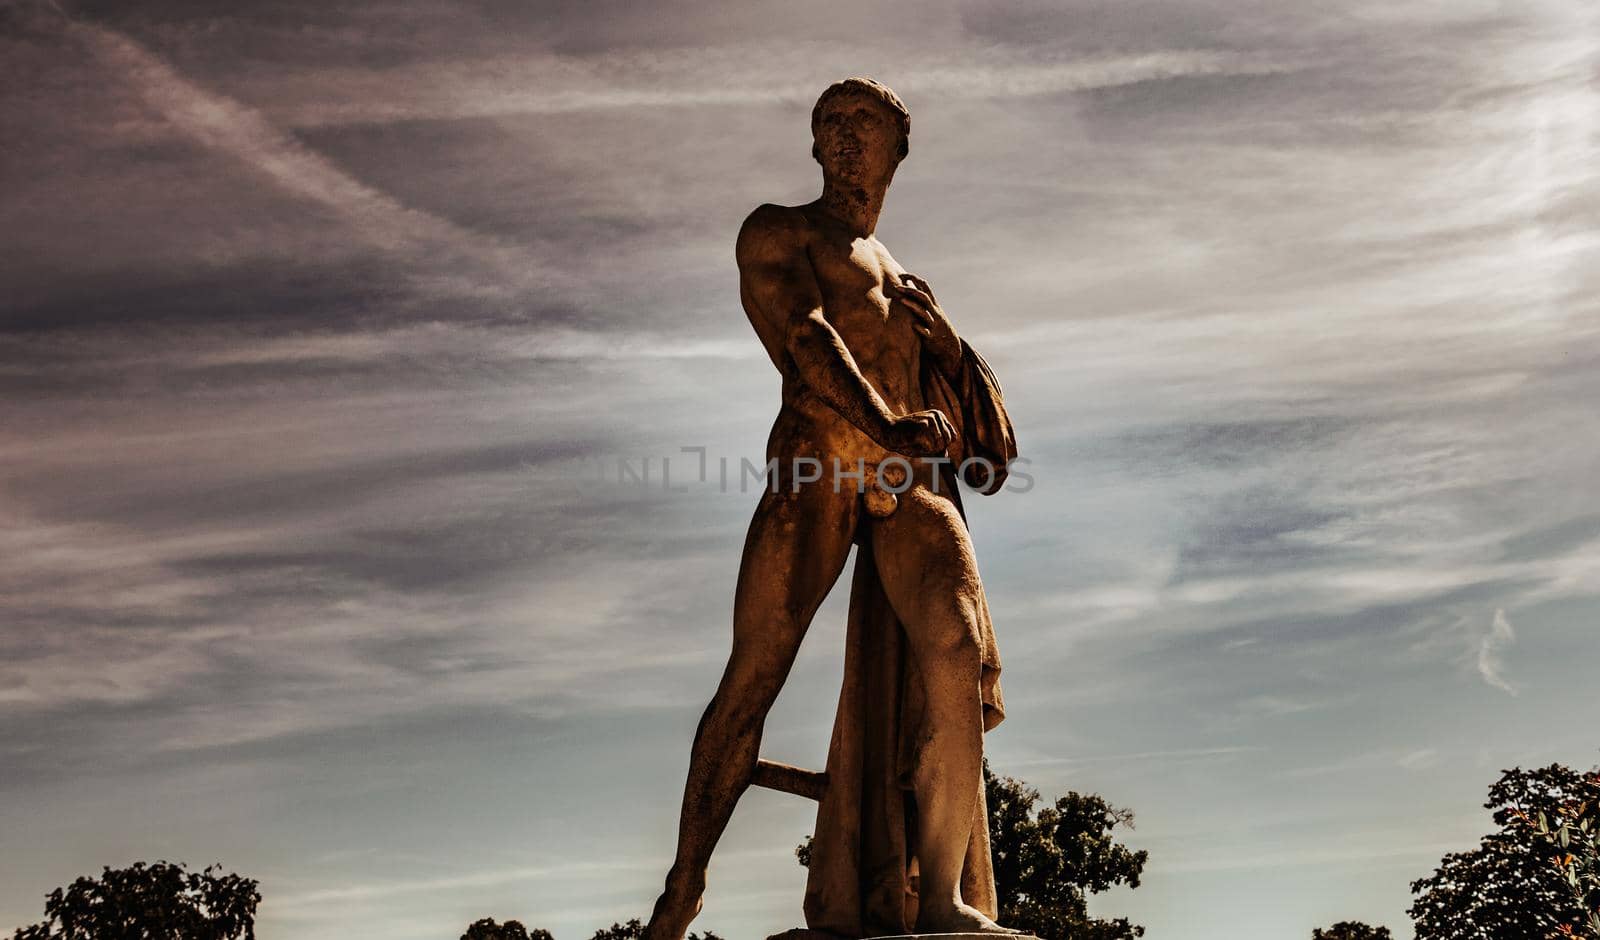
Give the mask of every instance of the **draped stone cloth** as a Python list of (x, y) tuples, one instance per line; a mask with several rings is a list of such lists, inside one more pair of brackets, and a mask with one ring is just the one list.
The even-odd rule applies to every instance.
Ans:
[[(809, 929), (849, 938), (907, 934), (915, 927), (916, 903), (912, 883), (917, 822), (911, 786), (918, 756), (929, 735), (923, 721), (924, 699), (921, 682), (902, 626), (883, 591), (869, 539), (861, 537), (850, 595), (843, 682), (826, 767), (828, 784), (818, 809), (804, 908)], [(964, 342), (959, 375), (947, 378), (925, 361), (921, 378), (924, 407), (942, 410), (958, 432), (950, 450), (953, 465), (942, 468), (940, 489), (962, 510), (955, 469), (970, 456), (987, 460), (993, 473), (974, 462), (961, 474), (970, 487), (990, 495), (1004, 484), (1007, 464), (1017, 455), (1014, 434), (1002, 400), (1000, 386), (984, 360)], [(963, 900), (992, 918), (998, 916), (982, 785), (971, 813), (972, 826), (961, 884)], [(976, 678), (986, 732), (1004, 719), (998, 650), (986, 602), (979, 604), (976, 640), (981, 651), (982, 673)]]

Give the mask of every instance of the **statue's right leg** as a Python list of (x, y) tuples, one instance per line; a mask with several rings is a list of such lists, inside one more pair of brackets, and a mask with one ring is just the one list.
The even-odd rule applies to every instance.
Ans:
[(700, 908), (709, 858), (756, 766), (764, 720), (787, 676), (808, 625), (848, 559), (859, 500), (851, 488), (836, 492), (824, 482), (764, 493), (747, 534), (734, 600), (733, 649), (717, 690), (702, 717), (693, 744), (683, 798), (676, 856), (644, 935), (647, 940), (681, 940)]

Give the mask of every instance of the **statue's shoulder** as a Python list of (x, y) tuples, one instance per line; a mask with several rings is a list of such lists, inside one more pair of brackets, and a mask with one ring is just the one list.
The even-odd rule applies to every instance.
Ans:
[(770, 204), (761, 204), (749, 214), (741, 227), (737, 241), (736, 254), (741, 262), (788, 252), (805, 246), (813, 232), (813, 225), (801, 207)]

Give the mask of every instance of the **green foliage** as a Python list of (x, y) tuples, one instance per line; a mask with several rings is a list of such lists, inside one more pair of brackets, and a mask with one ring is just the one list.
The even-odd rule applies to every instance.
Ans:
[[(1559, 936), (1585, 937), (1600, 940), (1600, 767), (1581, 776), (1575, 783), (1563, 778), (1561, 792), (1555, 797), (1553, 807), (1525, 809), (1519, 804), (1510, 806), (1495, 817), (1498, 823), (1520, 831), (1528, 838), (1540, 843), (1556, 869), (1566, 881), (1583, 916), (1583, 923), (1578, 930), (1562, 930)], [(1515, 800), (1526, 795), (1519, 791), (1512, 794)]]
[[(1117, 828), (1133, 829), (1133, 812), (1113, 807), (1101, 797), (1070, 792), (1048, 807), (1034, 809), (1040, 798), (1038, 791), (1015, 779), (995, 776), (985, 762), (983, 770), (1000, 924), (1027, 931), (1044, 940), (1129, 940), (1143, 936), (1144, 929), (1123, 919), (1105, 920), (1088, 917), (1085, 896), (1123, 883), (1136, 889), (1149, 853), (1131, 850), (1115, 841)], [(813, 840), (809, 837), (794, 850), (801, 865), (809, 868)]]
[(459, 940), (554, 940), (548, 931), (537, 929), (530, 932), (519, 921), (509, 920), (501, 925), (491, 918), (483, 918), (470, 925)]
[(1361, 922), (1349, 921), (1341, 921), (1326, 929), (1313, 929), (1312, 940), (1392, 940), (1392, 935), (1386, 927), (1373, 927)]
[(1137, 889), (1149, 853), (1132, 850), (1117, 842), (1118, 829), (1133, 829), (1133, 812), (1113, 806), (1098, 795), (1069, 792), (1050, 806), (1034, 809), (1040, 798), (1038, 791), (1015, 779), (995, 776), (985, 765), (985, 785), (1001, 924), (1028, 931), (1045, 940), (1129, 940), (1143, 936), (1144, 929), (1122, 918), (1107, 920), (1088, 917), (1085, 894), (1101, 892), (1120, 884)]
[(216, 865), (199, 872), (188, 872), (183, 865), (159, 861), (150, 865), (140, 862), (122, 870), (105, 867), (99, 880), (81, 876), (65, 889), (57, 889), (47, 896), (44, 922), (15, 930), (13, 940), (254, 940), (253, 920), (260, 897), (256, 881), (233, 874), (222, 874)]
[(1533, 940), (1580, 937), (1600, 940), (1600, 884), (1597, 880), (1595, 837), (1600, 796), (1600, 770), (1584, 774), (1558, 764), (1532, 771), (1509, 769), (1490, 789), (1485, 807), (1494, 810), (1493, 819), (1499, 829), (1485, 836), (1476, 850), (1446, 855), (1435, 874), (1410, 886), (1417, 898), (1409, 912), (1415, 923), (1417, 940)]

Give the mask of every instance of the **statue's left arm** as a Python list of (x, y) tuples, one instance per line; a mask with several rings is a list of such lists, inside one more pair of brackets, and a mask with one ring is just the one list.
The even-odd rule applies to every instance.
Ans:
[(951, 448), (965, 483), (986, 496), (999, 491), (1006, 481), (1009, 464), (1018, 454), (1013, 426), (1005, 409), (1000, 384), (985, 360), (963, 339), (958, 336), (925, 280), (907, 273), (890, 293), (918, 318), (918, 332), (922, 335), (925, 357), (934, 367), (923, 369), (924, 406), (944, 411), (956, 426), (957, 438)]

